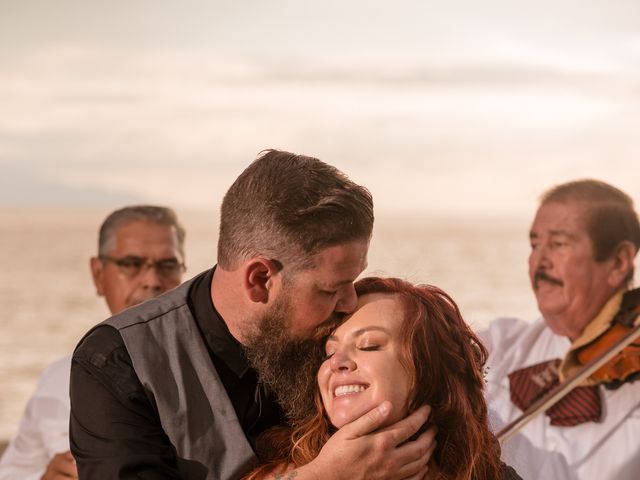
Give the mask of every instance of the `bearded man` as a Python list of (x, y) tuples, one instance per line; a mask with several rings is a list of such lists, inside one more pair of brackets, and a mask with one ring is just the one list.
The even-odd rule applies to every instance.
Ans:
[[(73, 356), (71, 394), (71, 444), (81, 478), (103, 479), (140, 478), (235, 479), (248, 472), (256, 463), (256, 441), (260, 433), (277, 423), (297, 418), (300, 408), (308, 407), (317, 361), (317, 335), (338, 316), (353, 311), (358, 303), (353, 283), (364, 269), (374, 220), (371, 194), (333, 167), (311, 157), (269, 149), (257, 159), (235, 180), (222, 201), (217, 266), (162, 296), (107, 320), (89, 332), (79, 344)], [(410, 440), (426, 420), (428, 410), (422, 409), (387, 429), (375, 431), (389, 413), (389, 404), (382, 404), (334, 435), (314, 462), (296, 471), (297, 478), (408, 478), (418, 473), (428, 461), (433, 431)]]

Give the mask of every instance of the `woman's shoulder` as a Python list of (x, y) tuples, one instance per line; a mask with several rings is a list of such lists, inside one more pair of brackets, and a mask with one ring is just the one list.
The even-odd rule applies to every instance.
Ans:
[(518, 473), (510, 466), (504, 463), (502, 463), (502, 471), (501, 480), (522, 480), (522, 476), (521, 478)]

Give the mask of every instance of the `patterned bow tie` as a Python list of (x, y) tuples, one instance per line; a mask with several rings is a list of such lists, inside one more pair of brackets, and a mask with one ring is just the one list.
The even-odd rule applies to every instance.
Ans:
[[(508, 375), (510, 385), (511, 401), (519, 408), (524, 411), (532, 404), (545, 395), (554, 387), (559, 384), (558, 369), (561, 361), (557, 359), (543, 362), (514, 371)], [(597, 386), (575, 388), (567, 395), (545, 412), (551, 419), (551, 425), (558, 426), (571, 426), (590, 421), (599, 421), (601, 414), (601, 401)]]

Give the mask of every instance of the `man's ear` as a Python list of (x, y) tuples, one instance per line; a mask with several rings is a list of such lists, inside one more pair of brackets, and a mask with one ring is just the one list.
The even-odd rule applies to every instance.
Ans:
[(609, 281), (612, 287), (617, 288), (621, 287), (625, 282), (629, 273), (633, 268), (636, 251), (635, 245), (631, 242), (626, 240), (621, 242), (616, 248), (613, 254), (610, 258), (611, 264), (611, 270), (609, 274)]
[(96, 294), (100, 296), (104, 296), (104, 265), (102, 261), (97, 257), (90, 257), (90, 268), (93, 280), (96, 290)]
[(244, 275), (244, 283), (245, 289), (250, 300), (254, 302), (264, 303), (268, 302), (270, 290), (273, 288), (274, 277), (279, 271), (271, 260), (259, 257), (251, 259), (245, 266)]

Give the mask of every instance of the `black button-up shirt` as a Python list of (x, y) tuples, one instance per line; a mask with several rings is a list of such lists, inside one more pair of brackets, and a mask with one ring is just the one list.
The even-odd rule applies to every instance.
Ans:
[[(161, 426), (160, 421), (135, 372), (121, 336), (115, 328), (105, 325), (97, 328), (81, 342), (73, 356), (70, 394), (72, 407), (70, 423), (70, 442), (81, 478), (101, 479), (124, 478), (179, 478), (176, 454)], [(257, 436), (266, 429), (283, 421), (283, 415), (273, 396), (258, 385), (256, 373), (248, 364), (242, 347), (232, 335), (212, 304), (210, 292), (213, 270), (200, 274), (194, 281), (188, 293), (188, 305), (201, 333), (217, 372), (234, 408), (243, 431), (254, 448)]]

